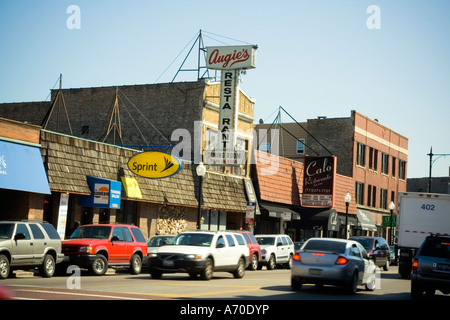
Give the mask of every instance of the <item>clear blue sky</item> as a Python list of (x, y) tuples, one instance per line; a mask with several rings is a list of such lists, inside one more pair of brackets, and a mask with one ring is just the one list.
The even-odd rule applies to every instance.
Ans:
[[(309, 0), (281, 1), (249, 0), (239, 1), (169, 0), (165, 1), (143, 0), (118, 1), (90, 0), (42, 0), (38, 1), (0, 0), (0, 102), (41, 101), (47, 99), (60, 74), (63, 74), (63, 88), (70, 88), (140, 84), (171, 81), (187, 52), (182, 50), (193, 40), (200, 29), (204, 31), (205, 45), (232, 45), (240, 43), (217, 35), (258, 45), (256, 69), (248, 71), (240, 88), (256, 100), (255, 115), (267, 122), (272, 122), (280, 105), (300, 122), (320, 116), (335, 117), (350, 117), (350, 110), (356, 110), (390, 128), (409, 139), (408, 178), (428, 176), (430, 146), (434, 153), (450, 153), (450, 1), (444, 0)], [(437, 159), (433, 166), (433, 176), (449, 176), (450, 156)], [(73, 15), (66, 11), (71, 4), (80, 8), (80, 29), (69, 29), (66, 22)], [(369, 29), (366, 22), (373, 17), (373, 12), (367, 13), (369, 5), (376, 5), (380, 10), (380, 29)], [(182, 73), (176, 81), (194, 81), (196, 74)], [(282, 115), (282, 121), (290, 121), (287, 115)]]

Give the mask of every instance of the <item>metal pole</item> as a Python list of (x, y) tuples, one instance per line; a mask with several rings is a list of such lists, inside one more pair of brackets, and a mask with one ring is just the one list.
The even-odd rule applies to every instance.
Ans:
[(390, 209), (390, 235), (389, 244), (391, 247), (393, 243), (392, 238), (393, 240), (393, 209)]
[(197, 227), (198, 231), (200, 229), (201, 221), (201, 216), (202, 198), (203, 198), (202, 194), (203, 176), (199, 176), (199, 195), (198, 210), (197, 223)]
[(345, 239), (348, 239), (348, 212), (349, 202), (346, 202), (346, 210), (345, 225)]

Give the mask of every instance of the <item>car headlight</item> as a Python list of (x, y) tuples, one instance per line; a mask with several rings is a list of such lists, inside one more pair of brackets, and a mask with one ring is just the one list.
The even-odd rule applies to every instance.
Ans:
[(150, 258), (157, 258), (158, 254), (156, 253), (148, 252), (147, 257)]
[(267, 253), (266, 249), (262, 249), (261, 252), (261, 254), (266, 254)]
[(91, 253), (93, 249), (91, 246), (82, 246), (84, 247), (80, 247), (79, 250), (80, 253)]
[(183, 256), (184, 259), (189, 260), (194, 260), (201, 259), (202, 257), (201, 255), (197, 254), (187, 254)]

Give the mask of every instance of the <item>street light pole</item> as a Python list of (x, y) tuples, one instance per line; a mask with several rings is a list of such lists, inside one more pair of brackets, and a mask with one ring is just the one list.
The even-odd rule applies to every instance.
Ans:
[(392, 246), (393, 244), (392, 237), (393, 239), (393, 212), (395, 208), (395, 205), (393, 201), (391, 201), (389, 205), (390, 213), (390, 232), (389, 245)]
[(202, 193), (203, 177), (205, 176), (206, 172), (206, 168), (201, 161), (196, 168), (196, 172), (198, 177), (199, 177), (199, 184), (198, 201), (198, 205), (197, 224), (197, 228), (199, 231), (201, 224), (201, 213), (202, 201), (203, 197)]
[[(430, 152), (431, 153), (427, 154), (430, 158), (429, 165), (429, 172), (428, 189), (428, 193), (431, 193), (432, 175), (432, 167), (433, 163), (441, 157), (445, 157), (450, 155), (450, 154), (433, 154), (432, 149), (432, 147), (430, 147)], [(439, 157), (434, 160), (433, 161), (433, 156), (437, 156)]]
[(348, 191), (347, 193), (344, 197), (344, 199), (346, 206), (345, 226), (345, 239), (348, 239), (348, 210), (349, 204), (351, 200), (351, 197)]

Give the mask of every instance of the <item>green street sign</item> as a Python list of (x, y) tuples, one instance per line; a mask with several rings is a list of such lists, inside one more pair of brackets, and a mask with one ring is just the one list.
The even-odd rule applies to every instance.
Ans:
[[(391, 217), (389, 216), (383, 216), (382, 219), (382, 226), (385, 227), (390, 227), (391, 225)], [(395, 214), (393, 217), (392, 226), (395, 227), (397, 223), (397, 217)]]

